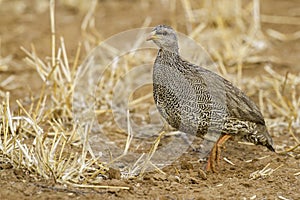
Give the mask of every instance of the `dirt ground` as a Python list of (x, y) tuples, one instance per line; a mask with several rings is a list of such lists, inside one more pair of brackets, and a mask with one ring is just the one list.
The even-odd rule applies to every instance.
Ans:
[[(166, 175), (155, 172), (149, 173), (142, 177), (131, 179), (118, 179), (104, 180), (102, 185), (129, 186), (130, 190), (114, 189), (81, 189), (55, 183), (51, 180), (45, 180), (30, 176), (28, 172), (18, 169), (13, 169), (10, 164), (0, 162), (0, 199), (91, 199), (216, 199), (300, 199), (300, 175), (294, 175), (300, 171), (299, 149), (297, 156), (275, 154), (262, 147), (239, 144), (235, 141), (229, 141), (222, 155), (234, 163), (234, 166), (222, 160), (218, 173), (210, 173), (204, 178), (200, 170), (203, 164), (197, 162), (197, 153), (191, 150), (183, 154), (178, 161), (163, 169)], [(34, 43), (39, 56), (43, 58), (51, 53), (50, 36), (49, 13), (48, 7), (35, 7), (35, 0), (27, 1), (18, 1), (0, 0), (0, 21), (1, 57), (12, 55), (12, 64), (9, 69), (0, 71), (1, 80), (12, 74), (21, 78), (17, 88), (10, 88), (12, 99), (19, 99), (31, 93), (38, 93), (40, 89), (40, 81), (35, 70), (24, 64), (25, 55), (20, 49), (20, 45), (30, 49), (30, 44)], [(151, 26), (170, 22), (168, 8), (161, 6), (161, 1), (152, 1), (147, 7), (142, 5), (142, 1), (100, 1), (97, 9), (96, 26), (104, 39), (116, 33), (132, 28), (139, 28), (147, 16), (152, 16)], [(73, 7), (58, 3), (56, 7), (56, 23), (57, 35), (64, 36), (66, 45), (70, 54), (76, 52), (78, 42), (82, 40), (80, 26), (85, 13)], [(288, 15), (300, 17), (300, 2), (296, 0), (281, 1), (273, 0), (264, 0), (261, 7), (262, 13), (267, 14)], [(288, 62), (299, 63), (300, 43), (299, 39), (295, 41), (273, 44), (274, 48), (265, 54), (275, 55)], [(300, 30), (300, 26), (263, 23), (263, 31), (270, 27), (285, 33), (290, 33)], [(250, 174), (258, 170), (262, 170), (269, 162), (272, 169), (279, 168), (270, 175), (264, 178), (250, 179)], [(288, 140), (293, 141), (289, 136), (274, 137), (274, 143), (279, 145)], [(284, 71), (288, 70), (300, 73), (300, 65), (294, 66), (285, 65), (280, 70)], [(290, 13), (291, 8), (295, 13)]]

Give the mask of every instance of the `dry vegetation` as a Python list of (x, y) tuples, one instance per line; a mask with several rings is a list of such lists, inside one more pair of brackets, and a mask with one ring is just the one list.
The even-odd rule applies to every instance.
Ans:
[[(81, 108), (80, 112), (84, 112), (85, 105), (74, 104), (74, 92), (78, 83), (78, 70), (82, 70), (86, 63), (80, 59), (80, 55), (86, 55), (103, 40), (101, 32), (95, 28), (94, 12), (98, 1), (91, 1), (88, 8), (79, 1), (64, 1), (68, 6), (77, 8), (86, 13), (81, 26), (84, 42), (78, 44), (78, 51), (73, 55), (69, 55), (63, 39), (56, 36), (55, 23), (55, 1), (51, 0), (49, 4), (50, 9), (51, 29), (49, 36), (52, 42), (51, 51), (48, 58), (44, 59), (39, 57), (33, 44), (31, 49), (21, 48), (26, 54), (25, 64), (35, 69), (43, 83), (40, 92), (32, 94), (16, 101), (17, 106), (11, 106), (11, 99), (9, 91), (13, 90), (16, 77), (12, 75), (2, 79), (0, 85), (0, 95), (3, 99), (0, 109), (0, 162), (8, 164), (15, 168), (26, 169), (30, 175), (52, 180), (56, 183), (68, 184), (77, 187), (112, 188), (130, 189), (128, 186), (111, 186), (102, 184), (102, 180), (109, 176), (109, 165), (102, 162), (89, 143), (89, 135), (93, 131), (87, 122), (74, 121), (74, 105)], [(272, 47), (272, 42), (281, 42), (299, 40), (300, 36), (299, 32), (284, 34), (269, 28), (264, 34), (261, 28), (261, 21), (270, 23), (295, 24), (299, 25), (299, 17), (260, 15), (260, 1), (256, 0), (244, 2), (240, 0), (229, 1), (223, 0), (214, 1), (206, 0), (201, 3), (197, 1), (181, 0), (175, 4), (171, 1), (164, 1), (171, 10), (171, 26), (182, 29), (190, 37), (202, 44), (212, 57), (213, 61), (218, 65), (218, 69), (221, 74), (247, 92), (259, 105), (266, 119), (270, 132), (274, 138), (284, 136), (284, 140), (276, 144), (276, 149), (279, 154), (287, 154), (293, 157), (299, 157), (300, 140), (299, 136), (300, 124), (300, 77), (298, 73), (277, 71), (274, 66), (283, 65), (300, 65), (296, 63), (288, 63), (275, 56), (266, 56), (263, 52)], [(100, 90), (97, 94), (95, 114), (103, 121), (103, 131), (119, 134), (123, 139), (124, 155), (128, 152), (132, 141), (129, 128), (128, 134), (119, 130), (113, 120), (111, 103), (114, 93), (114, 88), (120, 78), (133, 67), (145, 61), (145, 54), (137, 54), (133, 56), (129, 54), (124, 58), (122, 68), (108, 69), (103, 75), (103, 82), (99, 83)], [(135, 166), (121, 171), (121, 176), (125, 178), (140, 175), (137, 171), (143, 172), (145, 165), (151, 165), (150, 159), (157, 148), (162, 136), (157, 133), (156, 138), (152, 138), (152, 143), (143, 156), (144, 162), (137, 161)], [(130, 99), (128, 111), (132, 116), (139, 116), (138, 110), (148, 110), (151, 106), (151, 90), (147, 90), (143, 95), (136, 95)], [(262, 169), (254, 172), (248, 178), (253, 179), (264, 178), (271, 175), (280, 165), (272, 168), (268, 165)], [(0, 72), (6, 72), (8, 66), (13, 65), (11, 57), (0, 57)], [(258, 68), (262, 73), (258, 76), (251, 77), (244, 75), (244, 71)], [(177, 7), (184, 10), (183, 17), (177, 20), (175, 16)], [(107, 46), (107, 50), (113, 55), (118, 54), (118, 50)], [(141, 26), (146, 27), (150, 25), (152, 19), (147, 19)], [(151, 52), (146, 55), (146, 60), (153, 60), (154, 54)], [(94, 81), (86, 81), (86, 88), (93, 87)], [(300, 169), (293, 176), (300, 176)], [(142, 44), (137, 42), (135, 48)]]

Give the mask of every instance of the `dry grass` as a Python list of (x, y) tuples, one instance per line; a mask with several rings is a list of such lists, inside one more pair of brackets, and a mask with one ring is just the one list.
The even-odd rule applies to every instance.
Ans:
[(261, 178), (265, 178), (269, 176), (275, 171), (281, 167), (283, 166), (281, 165), (277, 167), (278, 168), (273, 169), (269, 167), (270, 165), (270, 163), (268, 163), (263, 169), (255, 171), (256, 172), (251, 173), (249, 178), (254, 180), (257, 179)]
[[(39, 58), (34, 46), (29, 50), (21, 48), (27, 54), (26, 63), (35, 68), (43, 82), (42, 90), (39, 96), (33, 95), (29, 102), (21, 99), (17, 101), (18, 109), (11, 110), (10, 101), (10, 94), (4, 92), (8, 84), (13, 85), (14, 77), (7, 77), (0, 85), (0, 96), (4, 97), (0, 111), (0, 146), (3, 162), (10, 162), (15, 168), (20, 167), (28, 170), (31, 174), (62, 183), (78, 187), (110, 188), (114, 186), (101, 186), (102, 179), (107, 177), (106, 172), (108, 168), (94, 153), (88, 142), (89, 136), (92, 130), (73, 121), (73, 96), (76, 83), (76, 75), (79, 65), (79, 57), (82, 45), (87, 52), (104, 40), (95, 27), (95, 20), (93, 16), (97, 1), (93, 1), (82, 24), (82, 32), (85, 38), (83, 45), (79, 44), (77, 53), (72, 57), (74, 65), (70, 66), (70, 58), (67, 53), (63, 38), (60, 38), (60, 45), (56, 47), (54, 0), (50, 0), (50, 6), (52, 52), (49, 60), (43, 60)], [(205, 41), (204, 45), (220, 68), (220, 72), (228, 79), (247, 91), (249, 95), (259, 94), (257, 98), (260, 106), (265, 116), (273, 137), (285, 135), (287, 142), (277, 145), (277, 152), (295, 156), (297, 149), (300, 145), (299, 138), (295, 133), (299, 130), (300, 79), (298, 75), (289, 73), (282, 75), (272, 69), (272, 64), (281, 64), (281, 60), (275, 57), (270, 60), (259, 54), (270, 45), (269, 40), (274, 39), (284, 41), (289, 41), (299, 38), (299, 31), (288, 36), (273, 30), (268, 30), (269, 37), (263, 34), (260, 27), (260, 20), (273, 22), (274, 20), (289, 24), (298, 23), (299, 19), (276, 16), (261, 16), (259, 10), (260, 0), (254, 0), (244, 6), (240, 0), (230, 1), (213, 1), (207, 0), (202, 4), (185, 0), (181, 0), (181, 5), (184, 9), (185, 17), (182, 21), (173, 20), (172, 26), (179, 27), (176, 23), (185, 24), (188, 35), (197, 41)], [(107, 119), (103, 125), (105, 130), (118, 132), (118, 128), (112, 122), (112, 111), (111, 106), (108, 102), (112, 100), (114, 88), (118, 79), (138, 62), (140, 57), (127, 55), (125, 68), (120, 71), (110, 71), (105, 74), (104, 80), (99, 87), (103, 87), (98, 96), (98, 106), (95, 112), (99, 117), (105, 115)], [(146, 153), (144, 162), (137, 160), (135, 165), (125, 171), (122, 171), (124, 177), (135, 175), (137, 171), (143, 172), (148, 165), (152, 165), (150, 160), (155, 152), (163, 134), (160, 134)], [(143, 96), (131, 99), (130, 105), (135, 109), (128, 110), (128, 116), (139, 107), (149, 110), (151, 95), (146, 94)], [(250, 64), (264, 65), (265, 74), (251, 79), (244, 76), (242, 70)], [(271, 169), (268, 164), (264, 169), (255, 172), (249, 177), (254, 179), (271, 175), (277, 169)], [(132, 139), (130, 132), (130, 124), (128, 124), (128, 133), (120, 133), (127, 139), (123, 141), (125, 156), (131, 147)], [(5, 69), (11, 58), (2, 58), (0, 53), (0, 71)], [(106, 48), (112, 52), (117, 51), (108, 46)], [(146, 20), (144, 26), (148, 26), (150, 22)], [(119, 189), (130, 189), (120, 185)], [(90, 87), (88, 80), (85, 87)], [(267, 60), (269, 64), (264, 64)], [(227, 159), (228, 163), (233, 163)], [(119, 158), (111, 158), (115, 160)]]

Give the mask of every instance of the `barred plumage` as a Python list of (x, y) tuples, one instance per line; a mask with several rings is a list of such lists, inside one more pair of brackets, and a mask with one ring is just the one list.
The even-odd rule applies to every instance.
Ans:
[(197, 66), (184, 60), (179, 56), (178, 47), (178, 43), (176, 33), (170, 26), (160, 25), (153, 29), (152, 35), (147, 39), (152, 41), (160, 47), (158, 54), (153, 67), (153, 92), (155, 102), (160, 113), (167, 122), (173, 127), (186, 133), (193, 134), (202, 137), (206, 140), (206, 145), (203, 152), (205, 154), (211, 151), (213, 144), (226, 135), (235, 136), (242, 138), (252, 143), (265, 146), (272, 151), (274, 151), (272, 140), (267, 130), (264, 118), (255, 103), (248, 98), (242, 91), (220, 76), (200, 66)]

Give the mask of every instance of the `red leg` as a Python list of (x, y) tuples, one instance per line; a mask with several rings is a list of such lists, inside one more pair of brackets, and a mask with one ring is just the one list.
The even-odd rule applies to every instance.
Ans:
[(208, 158), (206, 169), (206, 171), (208, 171), (213, 170), (211, 171), (216, 172), (215, 167), (215, 161), (214, 161), (216, 157), (217, 150), (216, 143), (210, 153), (209, 157)]
[(220, 164), (221, 152), (221, 148), (226, 141), (232, 136), (228, 135), (223, 135), (223, 137), (222, 135), (214, 146), (209, 156), (206, 168), (207, 172), (208, 171), (212, 170), (212, 172), (217, 172), (216, 167), (215, 161), (216, 162), (218, 167)]

